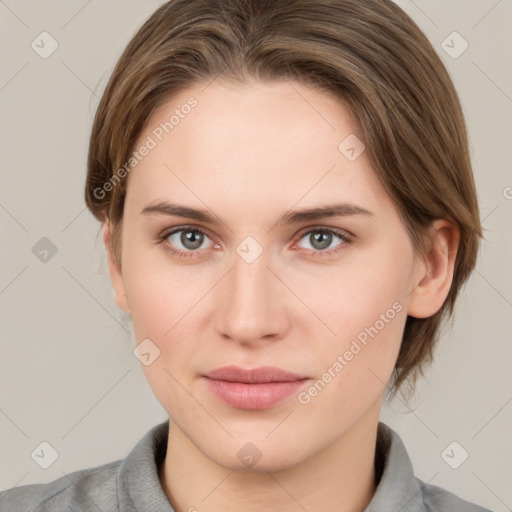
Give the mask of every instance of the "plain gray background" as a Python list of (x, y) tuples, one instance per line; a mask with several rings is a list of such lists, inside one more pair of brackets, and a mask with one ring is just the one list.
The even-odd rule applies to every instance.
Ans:
[[(2, 230), (0, 284), (1, 345), (0, 366), (0, 488), (54, 480), (73, 471), (123, 458), (150, 427), (166, 419), (166, 413), (155, 399), (132, 351), (135, 345), (129, 320), (114, 304), (98, 223), (85, 208), (83, 196), (88, 138), (96, 105), (117, 58), (137, 28), (163, 1), (133, 0), (0, 0), (3, 63), (0, 69), (1, 149), (0, 225)], [(511, 50), (512, 0), (396, 0), (428, 36), (450, 72), (460, 96), (468, 124), (473, 162), (485, 234), (477, 268), (459, 298), (453, 329), (445, 328), (436, 353), (437, 360), (408, 406), (398, 398), (383, 409), (381, 419), (399, 432), (412, 458), (417, 477), (496, 511), (512, 510), (512, 387), (510, 378), (512, 314), (512, 69)], [(59, 454), (49, 469), (42, 469), (30, 456), (46, 440)], [(40, 33), (48, 32), (59, 47), (45, 59), (30, 46), (44, 37), (49, 51), (51, 41)], [(441, 455), (455, 440), (455, 460), (466, 451), (469, 457), (454, 470)], [(56, 247), (43, 262), (37, 255), (44, 236)], [(470, 45), (460, 56), (464, 43), (461, 37)]]

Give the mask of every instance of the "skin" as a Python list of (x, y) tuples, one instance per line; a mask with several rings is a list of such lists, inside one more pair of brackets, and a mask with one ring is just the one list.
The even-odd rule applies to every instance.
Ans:
[[(140, 147), (154, 129), (193, 95), (199, 103), (129, 174), (123, 221), (121, 263), (116, 262), (110, 251), (111, 229), (106, 222), (103, 239), (109, 253), (109, 268), (118, 306), (131, 315), (137, 344), (148, 338), (160, 349), (160, 356), (143, 369), (151, 388), (170, 417), (168, 452), (159, 474), (163, 488), (176, 510), (240, 511), (365, 510), (375, 491), (374, 457), (380, 406), (397, 357), (407, 316), (427, 317), (439, 310), (450, 288), (459, 232), (446, 219), (433, 222), (428, 255), (417, 256), (395, 206), (378, 179), (365, 151), (352, 163), (337, 148), (350, 133), (364, 139), (343, 103), (311, 87), (292, 82), (255, 83), (244, 86), (217, 82), (199, 85), (169, 99), (153, 114), (135, 146)], [(295, 393), (271, 408), (255, 411), (230, 407), (212, 394), (201, 376), (206, 372), (232, 363), (248, 369), (270, 364), (311, 378), (304, 390), (325, 373), (365, 327), (370, 327), (397, 301), (403, 308), (307, 405), (299, 402)], [(351, 215), (277, 226), (276, 219), (288, 210), (341, 202), (351, 203), (371, 211), (375, 215)], [(140, 214), (145, 206), (166, 200), (209, 211), (222, 220), (216, 226), (182, 217)], [(167, 238), (167, 245), (193, 254), (183, 259), (166, 251), (158, 238), (171, 228), (191, 225), (206, 232), (199, 250), (180, 239), (181, 232)], [(345, 243), (334, 234), (324, 248), (307, 231), (312, 228), (335, 229), (353, 234), (352, 243)], [(235, 250), (249, 234), (261, 245), (263, 253), (249, 265)], [(250, 469), (236, 454), (249, 441), (257, 447), (262, 458)]]

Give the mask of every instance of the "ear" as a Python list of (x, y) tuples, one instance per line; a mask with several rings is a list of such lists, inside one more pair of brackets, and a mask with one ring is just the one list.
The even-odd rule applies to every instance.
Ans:
[(104, 223), (103, 232), (103, 240), (107, 253), (110, 276), (114, 291), (115, 301), (119, 308), (128, 313), (130, 313), (129, 307), (126, 298), (123, 276), (120, 264), (116, 262), (113, 254), (112, 243), (112, 229), (110, 224), (108, 221)]
[(408, 315), (418, 318), (427, 318), (437, 313), (442, 306), (449, 292), (453, 279), (455, 261), (460, 239), (460, 232), (456, 224), (444, 219), (440, 219), (433, 222), (431, 229), (431, 238), (427, 246), (428, 251), (426, 257), (417, 260), (417, 267), (415, 274), (420, 277), (415, 282), (415, 287), (410, 294), (410, 300), (407, 311)]

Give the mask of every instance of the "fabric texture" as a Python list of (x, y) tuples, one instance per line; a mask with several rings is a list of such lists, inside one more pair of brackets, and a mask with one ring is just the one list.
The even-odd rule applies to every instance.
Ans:
[[(125, 459), (99, 466), (73, 472), (47, 484), (33, 484), (16, 487), (0, 492), (0, 512), (175, 512), (162, 487), (158, 475), (158, 469), (166, 455), (169, 420), (152, 428), (136, 445)], [(464, 500), (438, 486), (427, 484), (414, 476), (413, 466), (400, 436), (383, 422), (379, 421), (375, 465), (379, 479), (376, 492), (364, 512), (492, 512), (487, 509)]]

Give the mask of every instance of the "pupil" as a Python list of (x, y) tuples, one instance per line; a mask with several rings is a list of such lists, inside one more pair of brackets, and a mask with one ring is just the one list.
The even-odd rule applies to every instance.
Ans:
[(181, 238), (181, 242), (182, 242), (184, 246), (190, 249), (195, 249), (201, 246), (202, 241), (201, 237), (203, 236), (199, 232), (193, 231), (187, 231), (182, 234)]
[[(194, 231), (188, 231), (182, 233), (182, 243), (186, 246), (191, 249), (196, 249), (201, 246), (202, 240), (202, 234), (198, 232)], [(317, 247), (319, 249), (323, 249), (327, 248), (330, 244), (332, 235), (330, 233), (322, 232), (318, 232), (311, 235), (311, 239), (315, 242), (312, 245)], [(192, 244), (190, 246), (186, 244)]]
[[(327, 248), (330, 244), (332, 235), (330, 233), (322, 232), (318, 232), (312, 236), (315, 242), (320, 242), (318, 249), (323, 249)], [(311, 245), (315, 246), (315, 243)]]

